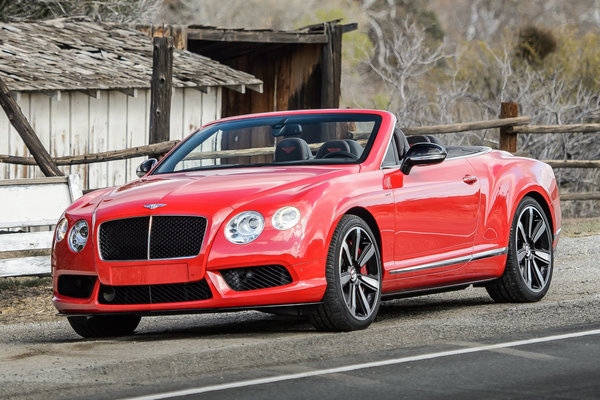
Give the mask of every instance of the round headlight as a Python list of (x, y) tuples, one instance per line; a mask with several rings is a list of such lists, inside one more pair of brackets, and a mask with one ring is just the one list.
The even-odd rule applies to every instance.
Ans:
[(70, 231), (68, 239), (68, 243), (70, 248), (73, 252), (80, 252), (85, 246), (87, 242), (89, 234), (89, 231), (87, 223), (85, 220), (78, 220), (73, 226)]
[(227, 223), (225, 230), (225, 237), (231, 242), (235, 244), (245, 244), (254, 240), (262, 233), (264, 226), (264, 218), (260, 213), (253, 211), (246, 211), (237, 215)]
[(284, 207), (276, 211), (272, 218), (272, 224), (276, 229), (281, 230), (286, 230), (291, 228), (296, 225), (299, 221), (301, 216), (300, 212), (297, 208), (289, 206)]
[(63, 240), (67, 233), (68, 229), (68, 222), (66, 218), (62, 218), (56, 227), (56, 232), (55, 237), (57, 242), (59, 242)]

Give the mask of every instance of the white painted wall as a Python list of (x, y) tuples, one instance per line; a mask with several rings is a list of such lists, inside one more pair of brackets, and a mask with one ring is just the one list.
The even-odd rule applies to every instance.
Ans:
[[(70, 155), (79, 155), (143, 145), (148, 143), (149, 127), (150, 90), (138, 90), (136, 98), (117, 91), (101, 91), (98, 100), (80, 92), (61, 92), (60, 100), (40, 93), (21, 93), (18, 97), (18, 103), (42, 142), (53, 157)], [(179, 89), (174, 90), (172, 98), (170, 140), (181, 139), (205, 123), (221, 117), (221, 88), (209, 88), (207, 94), (194, 89)], [(134, 170), (144, 160), (143, 156), (134, 159), (82, 165), (61, 168), (65, 174), (76, 173), (81, 176), (82, 184), (85, 189), (119, 185), (137, 178)], [(25, 145), (17, 132), (10, 124), (4, 112), (0, 111), (0, 154), (19, 156), (30, 156)], [(39, 168), (0, 163), (0, 179), (11, 179), (43, 176)]]

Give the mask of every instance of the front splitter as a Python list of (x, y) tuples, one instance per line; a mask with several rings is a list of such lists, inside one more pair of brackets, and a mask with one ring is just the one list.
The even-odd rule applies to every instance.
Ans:
[(194, 314), (217, 313), (247, 311), (252, 310), (269, 312), (270, 311), (274, 312), (280, 310), (282, 311), (294, 309), (298, 309), (298, 315), (306, 315), (311, 312), (323, 302), (312, 302), (310, 303), (278, 304), (274, 305), (245, 306), (237, 307), (209, 308), (185, 309), (163, 310), (131, 312), (127, 311), (113, 312), (81, 313), (56, 313), (57, 316), (71, 317), (76, 316), (99, 316), (122, 315), (130, 315), (132, 314), (144, 316), (154, 316), (171, 315)]

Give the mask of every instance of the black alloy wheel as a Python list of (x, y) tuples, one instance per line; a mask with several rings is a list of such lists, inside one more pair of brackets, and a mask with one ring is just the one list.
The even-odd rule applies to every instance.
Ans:
[(553, 266), (553, 235), (548, 218), (538, 202), (530, 197), (525, 197), (518, 206), (512, 224), (508, 249), (507, 262), (503, 276), (489, 284), (486, 288), (493, 299), (499, 302), (533, 302), (541, 300), (548, 291), (552, 276)]
[(381, 302), (381, 279), (382, 273), (380, 251), (376, 240), (368, 224), (359, 217), (352, 215), (345, 215), (340, 221), (333, 235), (328, 254), (326, 270), (327, 287), (323, 303), (312, 316), (312, 321), (317, 329), (331, 331), (348, 331), (364, 329), (370, 325), (375, 318)]

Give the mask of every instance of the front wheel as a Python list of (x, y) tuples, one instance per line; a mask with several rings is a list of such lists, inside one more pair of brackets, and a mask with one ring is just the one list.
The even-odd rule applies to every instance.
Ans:
[(111, 337), (132, 335), (141, 320), (141, 315), (102, 315), (100, 316), (73, 316), (67, 318), (70, 325), (76, 333), (85, 338), (90, 338)]
[(525, 197), (518, 206), (512, 223), (508, 249), (507, 261), (504, 273), (501, 277), (486, 286), (487, 291), (496, 302), (535, 302), (541, 300), (548, 291), (552, 276), (553, 266), (553, 235), (549, 221), (539, 203), (531, 197)]
[(382, 273), (380, 251), (376, 240), (370, 228), (365, 221), (355, 215), (346, 215), (341, 219), (334, 232), (329, 249), (326, 266), (326, 273), (327, 287), (322, 303), (312, 317), (313, 324), (318, 330), (337, 331), (351, 331), (367, 328), (374, 320), (378, 311), (381, 299), (381, 283)]

